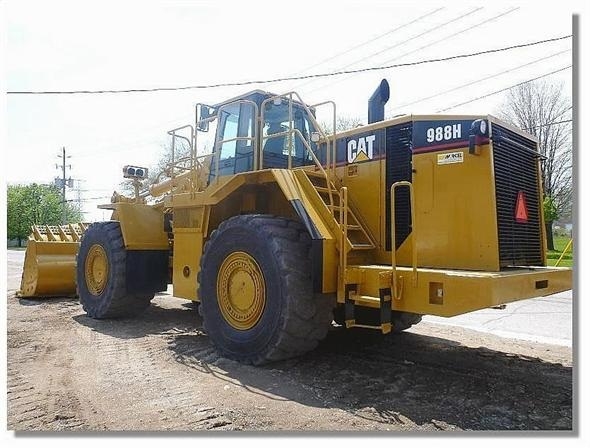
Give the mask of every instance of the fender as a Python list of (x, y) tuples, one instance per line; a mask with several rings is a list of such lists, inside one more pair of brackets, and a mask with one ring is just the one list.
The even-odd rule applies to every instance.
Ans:
[(127, 288), (138, 293), (144, 293), (166, 290), (169, 280), (169, 244), (168, 235), (164, 228), (164, 215), (161, 210), (144, 204), (118, 202), (107, 206), (114, 211), (111, 219), (119, 221), (125, 246), (127, 250), (126, 271)]
[(168, 234), (164, 229), (164, 215), (162, 211), (149, 205), (132, 203), (126, 203), (121, 202), (113, 204), (109, 204), (108, 208), (113, 209), (113, 219), (119, 221), (126, 249), (131, 250), (169, 250)]

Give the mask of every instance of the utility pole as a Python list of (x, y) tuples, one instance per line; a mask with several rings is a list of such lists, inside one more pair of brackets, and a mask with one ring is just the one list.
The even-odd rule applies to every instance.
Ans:
[[(62, 224), (67, 224), (67, 213), (66, 190), (66, 152), (65, 147), (62, 147), (62, 154), (57, 156), (62, 158), (62, 162), (61, 166), (62, 170), (62, 177), (59, 183), (62, 189)], [(72, 156), (67, 156), (68, 159)], [(69, 165), (70, 170), (72, 165)]]
[(62, 180), (62, 224), (66, 224), (66, 184), (65, 185), (66, 178), (65, 180), (66, 169), (65, 160), (66, 156), (65, 151), (65, 147), (62, 147), (62, 167), (63, 171)]

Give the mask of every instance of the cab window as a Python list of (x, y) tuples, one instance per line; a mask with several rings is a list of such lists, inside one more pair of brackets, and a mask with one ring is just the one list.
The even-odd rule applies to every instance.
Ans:
[[(284, 103), (277, 105), (268, 103), (265, 111), (263, 133), (264, 140), (263, 149), (263, 168), (286, 168), (288, 164), (289, 149), (291, 144), (292, 167), (294, 167), (313, 164), (313, 160), (306, 148), (302, 138), (315, 150), (316, 145), (310, 142), (310, 138), (313, 128), (304, 109), (295, 105), (292, 110), (293, 114), (292, 124), (289, 119), (289, 109), (288, 104)], [(292, 138), (290, 138), (288, 132), (291, 126), (295, 129), (299, 130), (301, 136), (296, 133), (292, 134)]]
[[(253, 141), (245, 139), (254, 137), (254, 106), (249, 104), (237, 104), (221, 108), (220, 113), (220, 124), (221, 128), (220, 135), (221, 146), (218, 150), (220, 151), (219, 158), (219, 175), (228, 175), (252, 170), (253, 166)], [(211, 175), (215, 177), (215, 165), (212, 165)]]

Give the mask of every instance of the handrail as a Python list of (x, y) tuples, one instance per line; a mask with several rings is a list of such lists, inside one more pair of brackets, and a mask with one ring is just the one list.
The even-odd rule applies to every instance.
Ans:
[(332, 170), (332, 174), (335, 178), (336, 172), (336, 124), (337, 120), (336, 109), (336, 103), (331, 100), (321, 102), (310, 106), (310, 109), (314, 109), (318, 107), (323, 105), (330, 104), (333, 106), (333, 124), (332, 128), (331, 151), (330, 151), (328, 140), (326, 143), (327, 147), (327, 152), (326, 165)]
[[(187, 125), (181, 126), (168, 131), (167, 132), (168, 135), (172, 136), (171, 155), (171, 161), (168, 165), (170, 166), (170, 177), (173, 178), (175, 177), (174, 168), (176, 168), (175, 152), (175, 148), (176, 138), (184, 139), (188, 143), (190, 151), (191, 157), (192, 158), (193, 153), (195, 145), (195, 132), (194, 127), (190, 124)], [(185, 136), (176, 134), (178, 133), (176, 132), (187, 128), (190, 129), (190, 139)]]
[(339, 194), (340, 204), (339, 213), (341, 234), (340, 239), (340, 252), (339, 250), (341, 272), (339, 289), (345, 291), (347, 264), (347, 252), (348, 230), (348, 200), (347, 187), (341, 187)]
[[(325, 178), (328, 191), (330, 206), (334, 208), (333, 194), (336, 193), (332, 180), (336, 175), (336, 104), (332, 101), (326, 101), (310, 107), (315, 108), (327, 104), (332, 105), (333, 112), (332, 134), (329, 138), (323, 130), (308, 106), (297, 92), (292, 91), (281, 95), (275, 95), (264, 100), (259, 107), (256, 102), (246, 99), (238, 99), (217, 107), (214, 114), (202, 119), (198, 116), (199, 106), (204, 104), (199, 103), (195, 105), (195, 120), (194, 127), (190, 125), (181, 126), (168, 132), (173, 138), (173, 159), (170, 165), (172, 178), (176, 176), (175, 170), (183, 171), (195, 168), (199, 165), (197, 154), (197, 146), (199, 127), (220, 118), (221, 112), (229, 107), (241, 104), (247, 104), (253, 107), (255, 124), (252, 137), (238, 137), (220, 141), (222, 131), (221, 126), (217, 127), (213, 149), (213, 154), (202, 155), (202, 157), (214, 155), (214, 172), (217, 182), (219, 182), (219, 169), (221, 154), (221, 148), (224, 143), (235, 141), (251, 141), (253, 148), (253, 171), (263, 169), (263, 144), (265, 139), (287, 135), (289, 139), (288, 168), (292, 168), (292, 162), (294, 143), (298, 137), (303, 143), (306, 151), (310, 156), (321, 175)], [(264, 123), (264, 105), (278, 98), (289, 100), (289, 129), (283, 133), (279, 133), (263, 136), (261, 123)], [(294, 128), (293, 119), (293, 101), (307, 113), (307, 117), (320, 136), (326, 143), (326, 164), (325, 168), (314, 152), (309, 142), (303, 136), (300, 130)], [(190, 168), (179, 165), (188, 159), (184, 157), (176, 162), (174, 143), (176, 137), (182, 138), (188, 142), (191, 150), (190, 159)], [(186, 128), (192, 129), (190, 139), (175, 133)]]
[[(322, 174), (326, 181), (330, 203), (332, 210), (334, 205), (333, 203), (331, 179), (319, 160), (318, 160), (311, 147), (299, 130), (292, 127), (292, 109), (293, 95), (298, 99), (297, 104), (302, 107), (306, 111), (309, 118), (314, 126), (320, 133), (324, 140), (328, 141), (327, 137), (315, 119), (309, 107), (305, 104), (297, 93), (292, 91), (287, 93), (270, 97), (264, 100), (261, 104), (260, 110), (261, 112), (261, 123), (264, 123), (264, 116), (266, 103), (273, 101), (278, 98), (284, 98), (289, 100), (289, 117), (290, 126), (289, 133), (298, 133), (306, 149), (312, 157), (313, 161)], [(263, 168), (263, 147), (264, 139), (270, 136), (264, 137), (261, 131), (260, 140), (260, 163), (259, 167)], [(288, 164), (291, 166), (291, 155), (292, 145), (289, 146)], [(275, 137), (280, 134), (270, 134)], [(328, 143), (325, 149), (328, 150)]]
[[(155, 197), (159, 196), (163, 194), (176, 186), (174, 182), (181, 182), (185, 178), (190, 178), (190, 176), (195, 170), (190, 168), (182, 167), (177, 168), (184, 170), (184, 172), (174, 177), (170, 177), (170, 178), (160, 182), (160, 176), (164, 173), (160, 173), (157, 177), (155, 183), (148, 187), (146, 192), (139, 196), (146, 196), (149, 194)], [(211, 156), (211, 154), (203, 154), (193, 159), (198, 169), (203, 168), (204, 165), (198, 159), (204, 159)], [(183, 159), (187, 159), (186, 157)]]
[(396, 300), (401, 300), (401, 288), (398, 294), (397, 281), (396, 249), (395, 212), (395, 189), (402, 186), (406, 186), (409, 188), (410, 196), (411, 219), (412, 225), (412, 256), (413, 278), (413, 286), (417, 287), (417, 263), (416, 226), (414, 200), (413, 185), (410, 181), (400, 181), (393, 183), (390, 189), (391, 209), (391, 242), (392, 276), (392, 294)]

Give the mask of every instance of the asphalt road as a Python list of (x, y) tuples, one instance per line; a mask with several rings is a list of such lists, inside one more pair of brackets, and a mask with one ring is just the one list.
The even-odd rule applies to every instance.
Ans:
[[(502, 337), (565, 346), (572, 346), (573, 313), (572, 300), (572, 290), (552, 295), (508, 304), (504, 310), (486, 309), (451, 318), (444, 318), (433, 316), (425, 316), (422, 321), (438, 324), (448, 325), (470, 329)], [(15, 291), (19, 288), (24, 257), (24, 251), (7, 250), (7, 288), (9, 294)]]

